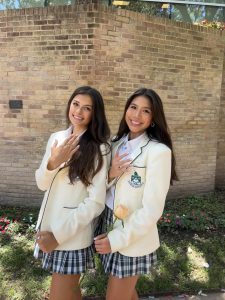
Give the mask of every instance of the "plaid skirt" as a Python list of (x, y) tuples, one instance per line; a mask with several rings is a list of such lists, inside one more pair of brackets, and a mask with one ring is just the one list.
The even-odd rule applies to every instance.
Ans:
[[(101, 255), (100, 256), (101, 261), (105, 272), (117, 277), (121, 278), (151, 273), (152, 267), (156, 264), (157, 260), (156, 252), (154, 252), (143, 256), (135, 257), (131, 257), (123, 255), (118, 252)], [(113, 211), (106, 206), (104, 210), (99, 219), (99, 224), (95, 232), (95, 236), (102, 233), (106, 232), (108, 227), (113, 223)]]
[(36, 258), (41, 259), (42, 263), (42, 268), (50, 271), (54, 273), (67, 274), (71, 275), (72, 274), (77, 274), (86, 273), (87, 269), (91, 269), (95, 267), (94, 260), (94, 249), (92, 245), (88, 247), (83, 249), (75, 250), (55, 250), (49, 253), (44, 253), (43, 251), (39, 250)]

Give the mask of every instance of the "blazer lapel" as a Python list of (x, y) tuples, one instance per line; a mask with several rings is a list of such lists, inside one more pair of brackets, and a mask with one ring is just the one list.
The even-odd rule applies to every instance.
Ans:
[(132, 153), (131, 156), (132, 160), (131, 164), (140, 156), (143, 150), (142, 149), (149, 144), (150, 140), (147, 134), (145, 133), (142, 138), (139, 145), (138, 146)]
[(115, 145), (113, 145), (112, 157), (116, 156), (115, 155), (115, 154), (126, 138), (126, 136), (123, 136), (125, 137), (122, 137), (122, 139), (118, 141), (118, 144), (117, 141)]
[[(147, 146), (149, 144), (150, 140), (147, 134), (145, 133), (142, 138), (139, 145), (138, 146), (131, 154), (131, 160), (132, 158), (131, 164), (142, 154), (143, 148)], [(113, 157), (120, 146), (124, 141), (126, 137), (124, 137), (115, 147), (113, 153)], [(116, 187), (119, 180), (124, 173), (123, 174), (116, 178), (115, 184), (115, 188)], [(119, 199), (115, 199), (117, 198), (115, 197), (114, 202), (114, 209), (117, 206)], [(115, 217), (113, 214), (113, 219), (115, 219)], [(114, 195), (115, 195), (115, 191), (114, 190)]]
[(59, 145), (60, 144), (62, 144), (65, 140), (67, 138), (71, 135), (72, 131), (72, 126), (70, 126), (70, 127), (63, 131), (61, 131), (59, 136), (57, 137)]
[[(147, 146), (150, 141), (150, 140), (147, 134), (145, 133), (142, 138), (139, 145), (138, 146), (131, 154), (132, 164), (142, 152), (142, 149), (146, 146)], [(125, 140), (126, 138), (126, 136), (124, 137), (120, 140), (118, 144), (116, 144), (113, 148), (113, 158), (116, 152)]]

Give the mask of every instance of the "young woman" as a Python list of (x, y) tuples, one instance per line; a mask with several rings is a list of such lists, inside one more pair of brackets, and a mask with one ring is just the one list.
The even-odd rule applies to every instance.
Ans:
[(42, 267), (52, 272), (52, 279), (50, 291), (50, 300), (68, 300), (81, 299), (81, 293), (79, 287), (80, 274), (85, 272), (89, 268), (93, 268), (93, 251), (92, 247), (93, 237), (93, 220), (101, 213), (105, 206), (106, 180), (108, 171), (107, 160), (109, 149), (107, 142), (110, 135), (109, 129), (105, 115), (103, 99), (100, 93), (94, 88), (86, 86), (75, 89), (68, 102), (66, 115), (70, 126), (67, 130), (60, 131), (52, 134), (48, 142), (45, 155), (39, 168), (36, 172), (36, 181), (39, 189), (46, 191), (39, 215), (37, 226), (36, 244), (35, 255), (42, 259)]
[(134, 287), (140, 275), (150, 273), (153, 265), (156, 261), (156, 249), (160, 246), (157, 226), (157, 222), (162, 214), (166, 197), (170, 183), (177, 178), (171, 138), (168, 129), (161, 100), (157, 93), (151, 89), (141, 88), (129, 97), (125, 106), (125, 110), (116, 136), (113, 141), (111, 167), (109, 171), (109, 188), (106, 199), (106, 208), (103, 214), (103, 232), (107, 232), (95, 237), (95, 249), (101, 256), (105, 272), (110, 274), (108, 283), (106, 300), (135, 300), (139, 298)]

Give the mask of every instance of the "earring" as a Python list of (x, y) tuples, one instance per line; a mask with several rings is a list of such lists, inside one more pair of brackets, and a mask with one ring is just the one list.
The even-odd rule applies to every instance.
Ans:
[(155, 127), (155, 123), (153, 121), (151, 124), (151, 127)]

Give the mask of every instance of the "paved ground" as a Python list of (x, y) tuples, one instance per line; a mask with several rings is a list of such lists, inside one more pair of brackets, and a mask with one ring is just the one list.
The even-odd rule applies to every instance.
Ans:
[(151, 299), (160, 300), (195, 300), (225, 300), (225, 293), (221, 293), (223, 292), (219, 293), (213, 293), (198, 295), (189, 296), (185, 295), (181, 295), (174, 297), (170, 296), (158, 297), (151, 297), (151, 296), (143, 298), (140, 298), (140, 300), (153, 300)]
[[(225, 292), (220, 292), (222, 293), (212, 293), (206, 294), (202, 293), (202, 295), (195, 295), (189, 296), (185, 295), (173, 296), (165, 296), (155, 297), (151, 296), (145, 297), (140, 298), (139, 300), (179, 300), (225, 300)], [(84, 297), (84, 300), (106, 300), (102, 297)], [(118, 299), (113, 299), (116, 300)]]

